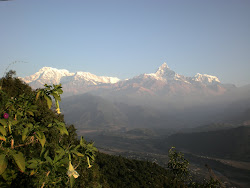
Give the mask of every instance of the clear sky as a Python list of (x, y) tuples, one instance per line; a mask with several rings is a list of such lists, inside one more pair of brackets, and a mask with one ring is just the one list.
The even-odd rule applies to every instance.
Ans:
[(167, 62), (170, 68), (180, 74), (191, 77), (197, 73), (216, 75), (224, 83), (231, 83), (241, 86), (250, 83), (250, 0), (245, 0), (14, 0), (10, 1), (0, 1), (0, 75), (2, 76), (8, 65), (14, 61), (24, 61), (28, 63), (16, 63), (9, 68), (16, 70), (19, 76), (26, 76), (34, 73), (44, 66), (49, 66), (61, 69), (66, 69), (71, 72), (82, 71), (90, 72), (99, 76), (115, 76), (122, 79), (129, 78), (144, 73), (154, 72), (163, 62)]

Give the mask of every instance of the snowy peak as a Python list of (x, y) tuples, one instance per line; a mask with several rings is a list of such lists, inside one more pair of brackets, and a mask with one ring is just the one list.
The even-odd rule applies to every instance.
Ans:
[(210, 85), (211, 84), (216, 84), (220, 83), (220, 80), (215, 76), (204, 74), (197, 73), (193, 78), (192, 80), (199, 82), (203, 82), (202, 83)]
[(164, 62), (158, 69), (155, 74), (156, 77), (159, 77), (165, 80), (179, 80), (179, 78), (180, 76), (174, 72), (174, 71), (169, 68), (166, 62)]
[(74, 73), (70, 73), (68, 70), (64, 69), (58, 69), (50, 67), (45, 67), (41, 68), (38, 72), (40, 73), (49, 74), (58, 74), (66, 76), (72, 75)]
[(120, 82), (120, 79), (116, 77), (111, 77), (101, 76), (97, 76), (91, 73), (87, 72), (76, 72), (74, 76), (75, 81), (76, 80), (80, 80), (91, 81), (95, 83), (95, 84), (104, 83), (112, 83), (110, 84), (117, 83), (119, 80)]
[(178, 80), (180, 79), (180, 75), (176, 74), (174, 71), (169, 68), (166, 62), (164, 62), (158, 69), (155, 73), (146, 74), (142, 75), (146, 78), (150, 77), (155, 79), (157, 80), (161, 80), (165, 81), (170, 80)]
[(158, 69), (155, 74), (157, 77), (163, 77), (167, 79), (173, 79), (175, 78), (177, 74), (169, 68), (167, 64), (166, 63), (165, 61)]
[(164, 74), (170, 71), (171, 71), (166, 62), (164, 62), (158, 69), (155, 74), (158, 76), (162, 77), (163, 75), (164, 77)]
[[(215, 76), (210, 75), (206, 74), (202, 74), (198, 73), (193, 77), (186, 77), (182, 75), (180, 75), (176, 73), (168, 67), (167, 63), (164, 62), (158, 69), (155, 74), (154, 74), (157, 79), (157, 77), (159, 78), (167, 80), (176, 80), (183, 81), (189, 83), (190, 81), (190, 80), (194, 82), (194, 81), (197, 82), (207, 85), (216, 84), (220, 83), (219, 79)], [(152, 73), (151, 75), (153, 75)]]
[(62, 84), (66, 83), (73, 82), (76, 84), (76, 82), (83, 83), (81, 82), (87, 83), (90, 85), (95, 85), (105, 83), (117, 83), (121, 79), (114, 77), (97, 76), (88, 72), (82, 72), (70, 73), (68, 70), (64, 69), (58, 69), (50, 67), (44, 67), (39, 70), (39, 71), (32, 75), (24, 78), (22, 79), (27, 83), (29, 83), (35, 88), (43, 86), (45, 84), (57, 84), (62, 83)]
[(30, 83), (36, 81), (40, 82), (41, 84), (45, 84), (46, 81), (49, 84), (58, 84), (60, 81), (62, 77), (67, 76), (71, 76), (75, 73), (71, 73), (67, 70), (63, 69), (58, 69), (50, 67), (43, 67), (36, 73), (30, 76), (24, 78), (24, 81), (28, 83)]

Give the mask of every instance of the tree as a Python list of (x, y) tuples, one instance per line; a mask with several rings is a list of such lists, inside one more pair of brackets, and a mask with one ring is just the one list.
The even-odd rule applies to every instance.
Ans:
[(203, 188), (218, 188), (223, 187), (221, 183), (215, 177), (210, 176), (210, 179), (201, 184), (201, 183), (194, 182), (188, 168), (189, 164), (189, 162), (185, 159), (183, 154), (181, 152), (177, 152), (173, 146), (169, 151), (169, 161), (167, 166), (170, 173), (168, 177), (168, 186), (172, 188), (186, 187)]
[(185, 187), (190, 181), (191, 180), (188, 168), (189, 162), (185, 159), (183, 154), (181, 153), (176, 152), (175, 148), (173, 146), (169, 151), (169, 161), (167, 165), (168, 170), (169, 168), (170, 174), (170, 185), (173, 187), (179, 187), (177, 186)]

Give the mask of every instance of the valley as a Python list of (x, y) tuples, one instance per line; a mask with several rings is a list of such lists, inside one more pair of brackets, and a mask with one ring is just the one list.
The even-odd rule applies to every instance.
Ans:
[[(113, 155), (120, 155), (127, 158), (140, 160), (149, 161), (156, 163), (165, 168), (167, 167), (168, 156), (167, 158), (168, 150), (171, 146), (175, 146), (175, 144), (171, 145), (167, 143), (163, 147), (164, 139), (167, 137), (160, 135), (155, 134), (157, 133), (152, 134), (153, 131), (142, 129), (137, 129), (124, 132), (120, 132), (114, 131), (110, 132), (94, 131), (84, 131), (78, 130), (78, 135), (83, 135), (86, 139), (94, 141), (96, 146), (101, 152)], [(235, 160), (223, 158), (218, 158), (207, 155), (201, 155), (194, 152), (188, 151), (188, 148), (182, 148), (176, 147), (177, 150), (183, 153), (185, 158), (190, 162), (190, 170), (197, 180), (198, 181), (202, 182), (204, 178), (209, 179), (210, 176), (214, 176), (224, 183), (225, 186), (228, 187), (237, 186), (235, 187), (245, 188), (249, 187), (250, 183), (249, 172), (250, 174), (250, 161), (246, 162), (239, 160)], [(173, 137), (177, 134), (172, 134)]]

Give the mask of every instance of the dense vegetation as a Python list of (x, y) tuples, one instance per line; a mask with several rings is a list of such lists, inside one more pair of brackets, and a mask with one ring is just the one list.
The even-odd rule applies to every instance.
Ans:
[[(68, 186), (73, 187), (74, 181), (79, 175), (75, 168), (81, 164), (88, 164), (89, 169), (94, 158), (96, 149), (92, 143), (87, 143), (82, 137), (79, 142), (76, 138), (75, 130), (73, 126), (66, 128), (63, 118), (60, 114), (59, 101), (61, 101), (60, 96), (63, 92), (60, 85), (55, 85), (51, 86), (45, 85), (45, 88), (32, 91), (29, 86), (23, 83), (18, 79), (13, 77), (14, 71), (9, 71), (1, 81), (0, 100), (1, 98), (0, 109), (1, 118), (0, 121), (0, 182), (0, 187), (46, 187), (55, 187)], [(55, 108), (51, 110), (53, 101), (52, 96), (54, 100)]]
[[(60, 85), (49, 86), (45, 84), (45, 88), (34, 91), (26, 84), (14, 77), (15, 71), (10, 71), (0, 81), (0, 177), (0, 187), (219, 187), (220, 183), (216, 180), (211, 178), (209, 181), (199, 184), (193, 181), (188, 170), (188, 162), (181, 153), (176, 152), (173, 147), (169, 152), (169, 157), (168, 168), (165, 169), (153, 163), (127, 159), (119, 157), (98, 153), (96, 158), (96, 149), (93, 144), (86, 142), (83, 138), (77, 140), (76, 130), (73, 125), (66, 126), (63, 117), (60, 113), (59, 103), (62, 90)], [(54, 105), (52, 105), (52, 96), (54, 100)]]

